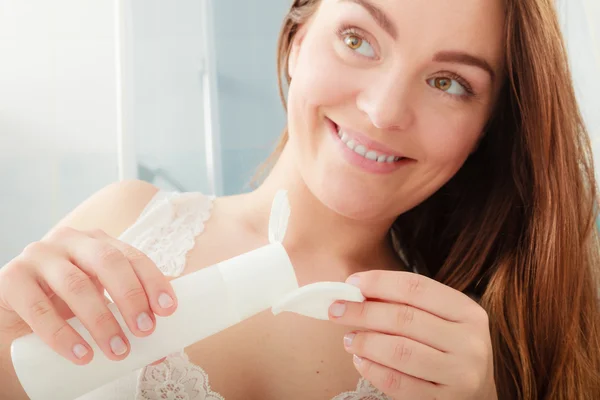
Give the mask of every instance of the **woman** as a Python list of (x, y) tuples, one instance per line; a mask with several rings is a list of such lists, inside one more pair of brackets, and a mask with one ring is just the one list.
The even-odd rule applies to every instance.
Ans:
[[(142, 370), (138, 378), (116, 382), (103, 389), (124, 394), (119, 398), (262, 399), (506, 399), (593, 399), (600, 391), (600, 361), (598, 289), (599, 248), (594, 227), (596, 189), (588, 141), (575, 100), (552, 0), (429, 1), (353, 0), (295, 0), (280, 35), (278, 64), (287, 81), (288, 127), (273, 158), (277, 162), (255, 192), (214, 200), (198, 194), (167, 194), (143, 182), (124, 182), (105, 188), (76, 209), (42, 240), (33, 244), (0, 271), (1, 358), (9, 372), (0, 381), (12, 400), (23, 395), (9, 364), (9, 341), (34, 329), (53, 349), (79, 365), (93, 358), (88, 344), (66, 325), (63, 318), (74, 315), (82, 319), (106, 356), (117, 361), (128, 355), (126, 339), (106, 309), (99, 289), (105, 288), (118, 305), (134, 335), (152, 335), (156, 315), (171, 315), (177, 302), (165, 275), (185, 274), (264, 244), (270, 203), (277, 188), (288, 189), (293, 212), (285, 245), (292, 259), (301, 285), (316, 281), (345, 280), (358, 286), (368, 299), (364, 304), (332, 304), (329, 321), (264, 313)], [(173, 221), (146, 231), (129, 243), (114, 239), (157, 207), (172, 207)], [(84, 398), (107, 398), (106, 392), (92, 393)]]

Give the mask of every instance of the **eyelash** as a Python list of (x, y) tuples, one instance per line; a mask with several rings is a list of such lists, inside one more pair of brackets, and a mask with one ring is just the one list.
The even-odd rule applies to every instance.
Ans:
[[(343, 41), (346, 36), (350, 35), (355, 36), (359, 38), (364, 41), (372, 47), (375, 52), (376, 50), (371, 41), (367, 39), (365, 34), (358, 28), (352, 25), (344, 24), (338, 28), (336, 32), (339, 39)], [(372, 59), (356, 52), (352, 51), (355, 55), (363, 58)]]
[[(451, 71), (442, 71), (440, 75), (431, 79), (444, 78), (449, 78), (455, 80), (465, 89), (466, 93), (465, 95), (456, 95), (450, 94), (442, 90), (435, 88), (442, 96), (446, 96), (455, 99), (466, 101), (475, 96), (472, 86), (461, 76)], [(336, 31), (338, 38), (343, 41), (346, 36), (351, 35), (355, 36), (366, 42), (375, 50), (375, 46), (367, 39), (365, 34), (363, 34), (361, 30), (355, 26), (347, 24), (343, 24)], [(352, 53), (356, 56), (364, 58), (369, 58), (352, 50)]]
[(445, 78), (449, 78), (456, 81), (465, 89), (466, 93), (465, 95), (456, 95), (450, 94), (440, 89), (434, 88), (443, 95), (448, 96), (455, 99), (457, 98), (460, 100), (468, 100), (476, 95), (471, 86), (463, 77), (453, 72), (449, 71), (442, 71), (439, 76), (435, 77), (431, 79)]

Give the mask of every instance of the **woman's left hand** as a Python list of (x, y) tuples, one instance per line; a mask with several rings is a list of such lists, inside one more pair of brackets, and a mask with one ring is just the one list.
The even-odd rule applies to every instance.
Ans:
[(394, 271), (369, 271), (351, 276), (347, 282), (358, 286), (367, 300), (363, 303), (337, 302), (330, 307), (330, 319), (340, 324), (357, 327), (361, 330), (348, 333), (343, 340), (346, 350), (354, 355), (354, 363), (359, 373), (376, 387), (394, 399), (435, 399), (439, 400), (456, 399), (497, 399), (493, 368), (493, 356), (487, 312), (466, 295), (436, 281), (414, 273)]

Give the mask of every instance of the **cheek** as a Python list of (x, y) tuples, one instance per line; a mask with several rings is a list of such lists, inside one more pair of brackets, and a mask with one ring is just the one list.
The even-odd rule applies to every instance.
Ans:
[(418, 163), (415, 169), (411, 172), (395, 194), (400, 203), (404, 200), (405, 209), (415, 206), (430, 196), (449, 181), (460, 169), (473, 150), (479, 138), (483, 123), (472, 115), (460, 118), (456, 115), (447, 115), (432, 113), (426, 113), (428, 118), (419, 118), (418, 135), (411, 136), (416, 142)]
[(356, 79), (352, 79), (353, 72), (350, 67), (342, 63), (330, 42), (322, 38), (326, 35), (317, 33), (313, 36), (308, 36), (303, 43), (292, 78), (289, 101), (291, 106), (297, 103), (303, 104), (305, 108), (324, 108), (336, 106), (351, 101), (357, 91)]
[(420, 141), (419, 145), (423, 152), (423, 159), (429, 167), (436, 169), (447, 169), (449, 174), (457, 171), (474, 149), (479, 138), (485, 122), (477, 112), (468, 112), (458, 111), (450, 115), (431, 113), (428, 118), (422, 120), (424, 125), (421, 130)]
[(416, 156), (419, 161), (418, 166), (411, 175), (405, 186), (401, 191), (414, 194), (415, 204), (430, 196), (451, 179), (460, 169), (474, 149), (484, 125), (485, 119), (482, 112), (478, 112), (470, 107), (465, 107), (465, 111), (457, 108), (433, 111), (422, 106), (422, 112), (419, 116), (418, 135), (412, 135), (413, 140), (418, 141), (415, 146), (418, 150)]
[(343, 64), (334, 49), (331, 42), (327, 42), (325, 32), (314, 32), (305, 37), (300, 51), (297, 58), (288, 93), (288, 123), (290, 140), (299, 153), (297, 156), (306, 164), (308, 158), (317, 158), (319, 153), (322, 149), (323, 134), (325, 127), (323, 118), (327, 111), (345, 104), (351, 104), (355, 94), (358, 90), (356, 80), (351, 78), (352, 72), (349, 67)]

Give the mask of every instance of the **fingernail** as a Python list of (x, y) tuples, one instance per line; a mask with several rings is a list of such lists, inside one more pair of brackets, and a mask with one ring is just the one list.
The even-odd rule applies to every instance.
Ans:
[(355, 333), (347, 333), (344, 337), (344, 343), (345, 347), (350, 347), (352, 344), (353, 340), (356, 335)]
[(360, 281), (360, 277), (357, 275), (352, 275), (346, 280), (346, 284), (347, 283), (354, 286), (358, 286)]
[(353, 356), (353, 361), (356, 366), (359, 366), (361, 364), (362, 360), (362, 358), (358, 356), (355, 353)]
[(76, 344), (73, 348), (73, 352), (78, 359), (82, 359), (88, 352), (88, 349), (84, 346), (80, 344)]
[(163, 359), (160, 359), (150, 364), (151, 366), (155, 366), (162, 363), (166, 358), (161, 358)]
[(153, 326), (153, 322), (149, 316), (146, 312), (142, 312), (137, 318), (137, 323), (138, 329), (145, 332), (151, 330)]
[(337, 302), (330, 307), (330, 312), (332, 316), (337, 317), (341, 317), (345, 312), (346, 308), (346, 304)]
[(110, 347), (114, 354), (119, 355), (126, 353), (127, 349), (127, 347), (124, 341), (118, 336), (114, 336), (110, 341)]
[(166, 293), (161, 293), (158, 299), (158, 302), (161, 307), (166, 309), (172, 307), (174, 303), (173, 299)]

